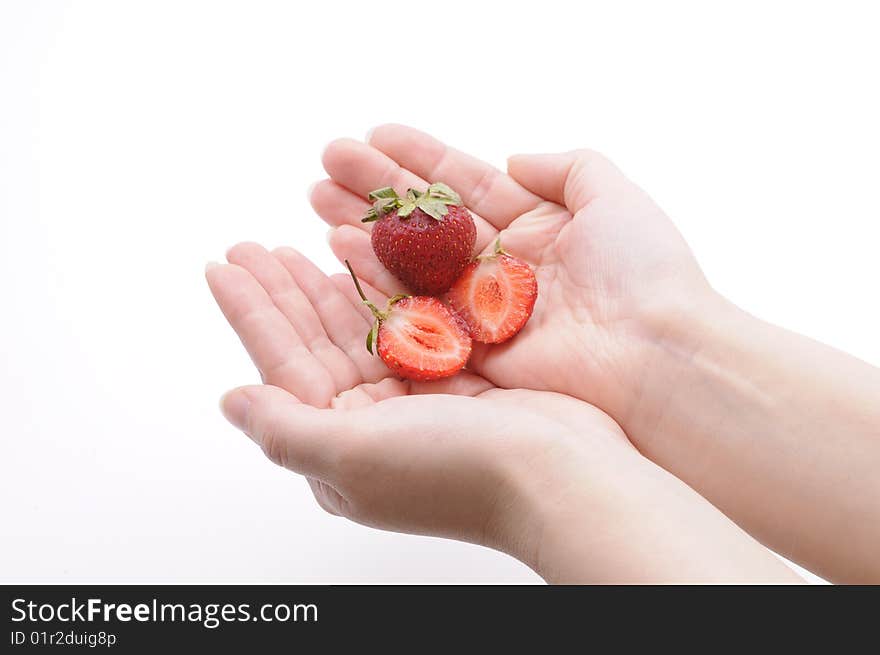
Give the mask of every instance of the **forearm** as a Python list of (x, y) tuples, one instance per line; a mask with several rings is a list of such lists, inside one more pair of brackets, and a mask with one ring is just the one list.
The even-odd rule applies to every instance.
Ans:
[(638, 405), (631, 407), (623, 427), (642, 452), (687, 482), (765, 544), (827, 578), (842, 582), (880, 581), (880, 562), (876, 556), (880, 535), (880, 371), (848, 355), (755, 319), (725, 301), (713, 297), (687, 320), (667, 325), (641, 380)]
[(533, 466), (523, 490), (530, 510), (520, 514), (531, 519), (528, 527), (518, 532), (530, 538), (534, 548), (518, 555), (550, 583), (576, 584), (765, 583), (798, 583), (803, 581), (792, 570), (689, 487), (628, 447), (618, 448), (585, 440), (578, 449), (553, 465), (546, 484)]

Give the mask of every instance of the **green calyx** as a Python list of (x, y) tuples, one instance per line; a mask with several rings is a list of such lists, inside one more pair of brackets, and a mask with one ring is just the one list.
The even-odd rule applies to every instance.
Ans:
[(407, 190), (406, 196), (402, 198), (390, 187), (386, 187), (372, 191), (368, 195), (369, 200), (374, 201), (372, 206), (362, 220), (362, 222), (373, 222), (396, 209), (399, 218), (405, 219), (417, 208), (436, 220), (441, 221), (448, 212), (448, 205), (461, 205), (461, 197), (446, 184), (437, 182), (430, 185), (424, 193), (411, 188)]
[(349, 271), (361, 300), (371, 311), (376, 320), (367, 335), (366, 340), (366, 347), (370, 355), (374, 353), (373, 346), (377, 344), (379, 327), (382, 321), (386, 320), (390, 314), (394, 304), (410, 296), (403, 294), (398, 294), (388, 299), (385, 310), (379, 310), (377, 306), (367, 299), (356, 275), (348, 260), (345, 260), (345, 264)]

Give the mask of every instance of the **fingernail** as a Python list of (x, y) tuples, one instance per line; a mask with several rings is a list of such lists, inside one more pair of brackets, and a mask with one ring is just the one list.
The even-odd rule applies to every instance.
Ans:
[(314, 190), (318, 183), (317, 181), (312, 183), (308, 186), (306, 193), (306, 197), (308, 201), (311, 202), (311, 200), (312, 194)]
[(205, 270), (206, 272), (220, 265), (218, 262), (214, 261), (208, 261), (205, 266)]
[(329, 228), (325, 236), (326, 240), (328, 244), (331, 244), (332, 237), (334, 233), (336, 228), (330, 227), (332, 228)]
[(246, 431), (247, 425), (247, 419), (250, 403), (249, 399), (243, 391), (236, 389), (225, 394), (220, 401), (220, 408), (225, 418), (233, 425), (240, 430)]
[(370, 129), (366, 132), (365, 139), (365, 143), (369, 144), (371, 140), (372, 135), (374, 132), (376, 128), (374, 127)]

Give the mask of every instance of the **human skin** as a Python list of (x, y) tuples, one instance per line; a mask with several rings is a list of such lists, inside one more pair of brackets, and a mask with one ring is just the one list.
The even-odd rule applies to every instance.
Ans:
[(766, 545), (834, 582), (880, 582), (880, 561), (875, 555), (880, 539), (880, 372), (862, 361), (749, 316), (713, 291), (677, 229), (651, 199), (604, 157), (591, 151), (511, 157), (506, 174), (408, 127), (387, 124), (372, 131), (367, 144), (345, 138), (329, 144), (322, 158), (329, 177), (311, 191), (312, 205), (331, 227), (330, 244), (338, 257), (350, 259), (363, 278), (388, 295), (406, 290), (374, 260), (367, 227), (360, 223), (367, 191), (383, 186), (423, 188), (429, 181), (443, 181), (458, 191), (475, 215), (478, 230), (477, 251), (485, 250), (500, 233), (505, 249), (535, 266), (540, 292), (532, 319), (515, 339), (501, 347), (476, 347), (468, 367), (495, 386), (559, 392), (591, 403), (614, 417), (639, 451), (683, 480)]
[[(639, 454), (613, 420), (591, 405), (558, 393), (499, 388), (469, 371), (445, 380), (425, 383), (401, 381), (363, 347), (371, 318), (348, 276), (327, 277), (298, 252), (286, 247), (270, 253), (258, 245), (245, 243), (230, 249), (227, 264), (209, 266), (205, 276), (218, 303), (255, 363), (265, 383), (233, 390), (221, 400), (225, 416), (255, 441), (272, 461), (306, 477), (319, 504), (327, 511), (367, 525), (392, 530), (442, 536), (486, 545), (517, 557), (550, 582), (583, 583), (739, 582), (798, 583), (798, 576), (689, 487)], [(364, 290), (374, 302), (382, 299), (368, 284)]]

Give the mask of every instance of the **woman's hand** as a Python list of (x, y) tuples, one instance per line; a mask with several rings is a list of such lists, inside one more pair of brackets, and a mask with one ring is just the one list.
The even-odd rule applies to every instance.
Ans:
[[(383, 529), (451, 537), (496, 548), (519, 558), (551, 582), (797, 581), (791, 572), (690, 489), (639, 455), (613, 420), (590, 405), (557, 393), (501, 389), (469, 372), (433, 383), (410, 383), (393, 378), (379, 359), (368, 354), (362, 341), (371, 320), (347, 276), (326, 277), (296, 251), (284, 248), (271, 253), (254, 244), (241, 244), (228, 252), (230, 264), (210, 266), (206, 276), (218, 303), (253, 358), (266, 384), (235, 389), (223, 398), (224, 415), (262, 447), (271, 460), (307, 477), (318, 503), (328, 512)], [(368, 287), (366, 293), (379, 301), (376, 291)]]
[(357, 220), (367, 205), (361, 198), (372, 188), (390, 185), (399, 190), (440, 180), (455, 188), (478, 217), (478, 248), (487, 247), (499, 231), (505, 248), (536, 266), (540, 293), (533, 317), (516, 338), (504, 346), (476, 349), (469, 367), (494, 385), (562, 392), (590, 402), (612, 415), (641, 452), (685, 481), (770, 547), (835, 582), (880, 581), (880, 565), (875, 555), (880, 538), (880, 479), (875, 472), (880, 456), (880, 371), (832, 349), (750, 317), (711, 290), (684, 241), (661, 210), (602, 156), (588, 151), (511, 157), (506, 175), (411, 128), (384, 125), (373, 132), (367, 144), (345, 139), (330, 144), (322, 159), (331, 179), (315, 187), (311, 203), (334, 230), (330, 241), (337, 256), (351, 259), (367, 280), (386, 293), (401, 289), (372, 256), (368, 232)]
[(496, 385), (556, 391), (591, 402), (621, 421), (638, 409), (642, 373), (667, 325), (712, 293), (693, 256), (672, 223), (648, 196), (600, 154), (587, 151), (510, 158), (508, 175), (408, 127), (391, 125), (374, 129), (367, 144), (347, 139), (332, 142), (322, 157), (331, 179), (317, 184), (310, 197), (316, 210), (334, 229), (329, 241), (338, 258), (351, 260), (361, 276), (386, 295), (403, 291), (401, 284), (382, 267), (372, 252), (368, 225), (359, 222), (368, 207), (365, 197), (371, 189), (392, 185), (400, 194), (410, 186), (421, 188), (434, 181), (443, 181), (459, 192), (478, 226), (477, 251), (488, 249), (500, 233), (504, 249), (534, 265), (540, 289), (533, 317), (516, 338), (501, 347), (476, 347), (468, 367)]
[[(557, 394), (499, 389), (468, 371), (446, 380), (425, 383), (397, 380), (379, 358), (368, 353), (363, 342), (372, 320), (348, 276), (327, 277), (297, 251), (285, 247), (270, 253), (257, 244), (241, 244), (228, 251), (229, 264), (209, 266), (206, 276), (215, 298), (254, 361), (266, 385), (247, 387), (229, 393), (222, 403), (228, 419), (255, 439), (273, 461), (307, 476), (318, 503), (328, 511), (364, 523), (395, 530), (445, 535), (489, 545), (522, 556), (535, 545), (523, 546), (523, 522), (518, 520), (512, 542), (502, 527), (514, 522), (508, 515), (527, 516), (519, 483), (527, 474), (540, 479), (552, 460), (572, 444), (574, 430), (618, 452), (636, 454), (618, 426), (598, 409)], [(367, 284), (364, 291), (376, 302), (382, 301), (377, 292)]]

